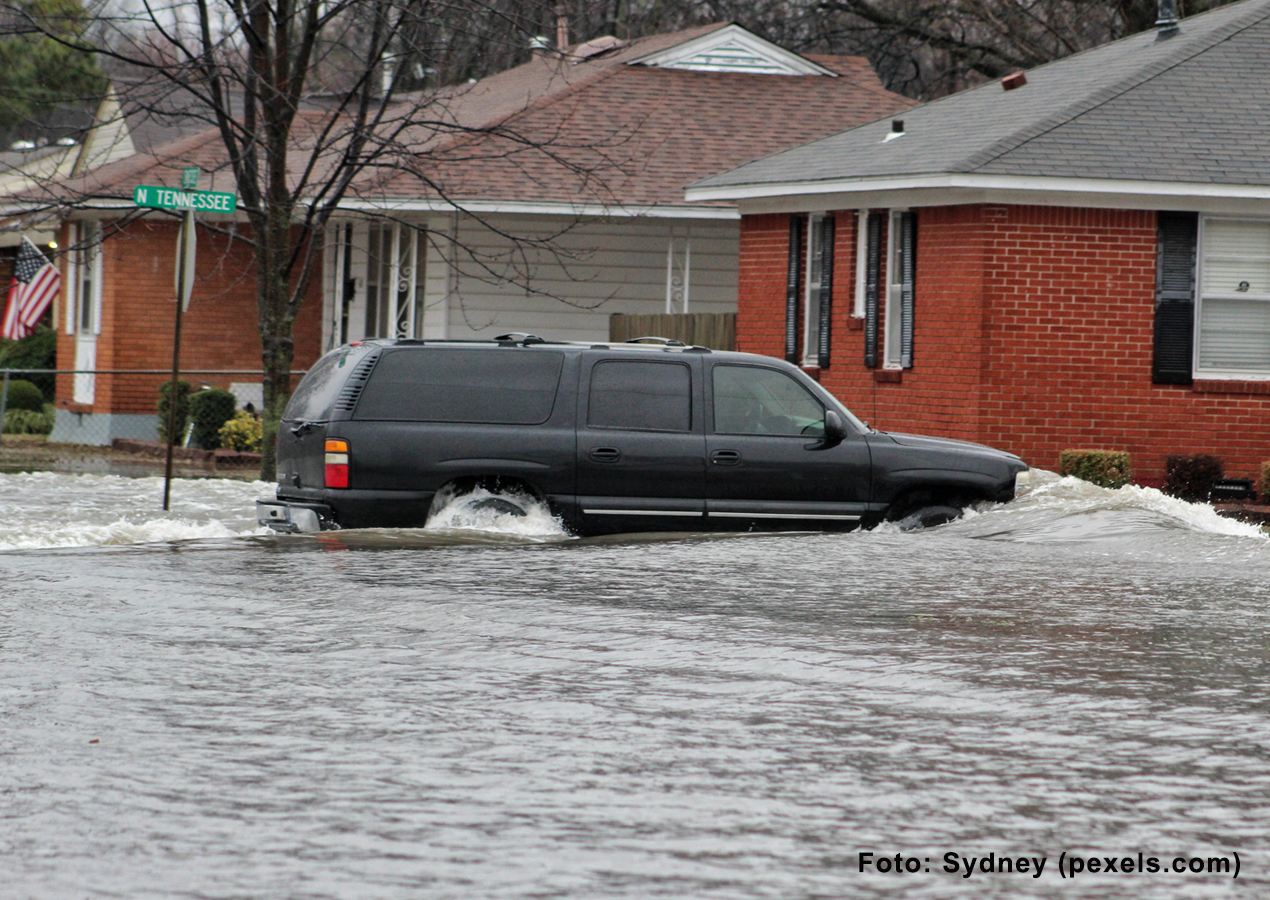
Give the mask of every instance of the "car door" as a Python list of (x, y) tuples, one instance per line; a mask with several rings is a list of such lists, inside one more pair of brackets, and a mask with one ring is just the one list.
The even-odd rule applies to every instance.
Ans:
[(707, 439), (707, 508), (709, 517), (763, 520), (856, 521), (868, 511), (871, 482), (870, 450), (862, 434), (850, 427), (841, 443), (824, 441), (825, 402), (813, 389), (792, 374), (771, 366), (714, 362), (709, 381), (710, 424)]
[(691, 528), (703, 518), (705, 509), (705, 473), (704, 398), (699, 357), (678, 354), (646, 358), (589, 352), (583, 356), (579, 393), (577, 460), (578, 508), (591, 528)]

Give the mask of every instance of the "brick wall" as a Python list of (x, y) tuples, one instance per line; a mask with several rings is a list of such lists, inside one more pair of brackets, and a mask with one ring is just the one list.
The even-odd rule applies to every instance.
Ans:
[(786, 286), (789, 246), (789, 216), (784, 215), (743, 216), (740, 233), (738, 277), (737, 350), (784, 358)]
[[(1138, 478), (1151, 483), (1162, 478), (1165, 456), (1172, 453), (1212, 453), (1224, 459), (1228, 475), (1251, 478), (1270, 453), (1270, 384), (1199, 382), (1194, 387), (1154, 385), (1151, 381), (1157, 219), (1154, 212), (997, 205), (919, 208), (914, 326), (914, 363), (899, 383), (881, 382), (863, 364), (863, 330), (852, 329), (849, 318), (854, 290), (856, 231), (854, 211), (837, 212), (832, 365), (815, 374), (855, 412), (880, 429), (918, 432), (983, 442), (1018, 454), (1035, 467), (1055, 469), (1062, 448), (1105, 447), (1130, 451)], [(788, 215), (743, 217), (739, 283), (738, 348), (783, 357), (785, 274), (788, 249)]]
[[(175, 317), (175, 257), (178, 226), (174, 223), (143, 220), (116, 234), (109, 234), (102, 247), (102, 329), (97, 341), (97, 369), (171, 369)], [(261, 369), (261, 358), (253, 256), (247, 243), (199, 229), (195, 282), (190, 306), (182, 318), (181, 369)], [(160, 384), (167, 376), (98, 375), (92, 407), (73, 405), (71, 376), (58, 376), (57, 405), (85, 412), (154, 413)], [(295, 369), (306, 369), (321, 353), (320, 278), (315, 278), (295, 323)], [(58, 368), (71, 368), (75, 360), (75, 336), (65, 334), (66, 296), (59, 300)], [(192, 375), (185, 380), (226, 388), (230, 382), (259, 381), (260, 375)], [(64, 269), (64, 285), (68, 284), (70, 273)], [(64, 231), (62, 241), (69, 243), (70, 234)]]

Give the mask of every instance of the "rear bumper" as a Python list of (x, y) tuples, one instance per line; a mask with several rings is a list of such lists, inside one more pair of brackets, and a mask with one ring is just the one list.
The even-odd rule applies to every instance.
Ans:
[(300, 503), (275, 500), (256, 500), (257, 523), (283, 533), (315, 533), (335, 527), (330, 517), (331, 509), (322, 504)]

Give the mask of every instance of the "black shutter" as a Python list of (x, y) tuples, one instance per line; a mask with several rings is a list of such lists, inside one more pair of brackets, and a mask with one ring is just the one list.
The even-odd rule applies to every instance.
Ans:
[(914, 212), (902, 212), (899, 218), (901, 297), (901, 368), (911, 368), (913, 364), (913, 332), (916, 243), (916, 217)]
[(1156, 384), (1190, 384), (1192, 379), (1197, 233), (1197, 214), (1190, 212), (1159, 212), (1158, 221), (1157, 266), (1157, 285), (1154, 327), (1154, 345), (1152, 379)]
[(801, 254), (802, 216), (790, 216), (789, 255), (788, 260), (785, 335), (785, 359), (792, 363), (797, 362), (798, 339), (797, 328), (799, 292), (799, 274)]
[(871, 368), (877, 366), (878, 320), (879, 289), (881, 277), (881, 245), (882, 225), (884, 217), (882, 213), (870, 213), (867, 218), (866, 234), (864, 238), (866, 242), (865, 307), (865, 338), (864, 365)]
[(833, 217), (825, 217), (822, 221), (821, 242), (821, 279), (819, 287), (819, 320), (818, 365), (822, 368), (829, 367), (831, 360), (831, 326), (833, 269), (834, 255), (835, 221)]

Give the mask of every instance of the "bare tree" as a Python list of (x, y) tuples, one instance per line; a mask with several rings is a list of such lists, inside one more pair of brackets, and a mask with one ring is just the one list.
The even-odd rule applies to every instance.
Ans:
[[(235, 233), (253, 249), (264, 390), (262, 476), (272, 478), (278, 423), (290, 393), (296, 317), (317, 273), (324, 228), (357, 185), (394, 173), (411, 172), (422, 191), (446, 199), (445, 164), (468, 157), (513, 157), (529, 147), (582, 176), (613, 161), (606, 148), (568, 146), (560, 134), (518, 133), (514, 115), (495, 123), (466, 123), (460, 111), (465, 87), (441, 84), (443, 70), (455, 76), (477, 71), (472, 55), (462, 65), (454, 61), (455, 47), (470, 41), (511, 61), (529, 53), (529, 37), (540, 30), (502, 0), (234, 0), (184, 0), (159, 6), (150, 0), (131, 0), (136, 5), (98, 13), (91, 41), (50, 34), (67, 46), (102, 58), (128, 109), (159, 119), (178, 119), (215, 128), (223, 149), (223, 166), (235, 179), (239, 209), (250, 226)], [(49, 204), (64, 209), (82, 207), (94, 198), (63, 183), (48, 189)], [(550, 250), (553, 236), (507, 236), (520, 243)]]
[[(816, 5), (825, 18), (820, 40), (842, 47), (854, 47), (869, 56), (891, 89), (924, 99), (947, 94), (982, 81), (1032, 67), (1150, 28), (1157, 16), (1157, 0), (875, 0), (821, 0)], [(1184, 13), (1194, 14), (1229, 3), (1234, 0), (1186, 0)]]

